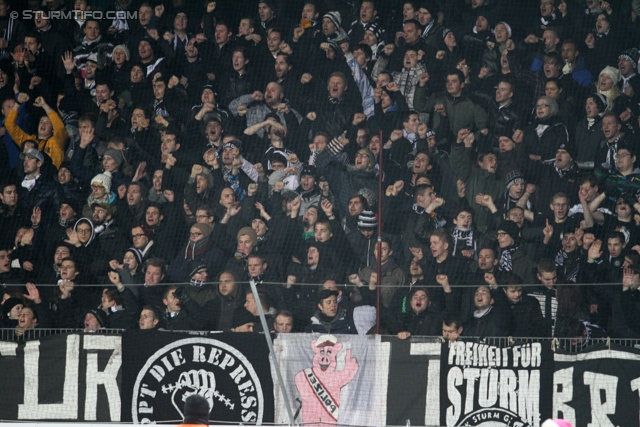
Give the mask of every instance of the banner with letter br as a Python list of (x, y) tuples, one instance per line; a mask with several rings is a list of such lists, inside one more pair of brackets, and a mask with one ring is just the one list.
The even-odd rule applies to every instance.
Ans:
[(591, 347), (588, 351), (575, 354), (555, 354), (555, 369), (553, 383), (553, 416), (565, 419), (575, 426), (596, 426), (603, 427), (626, 426), (640, 426), (640, 351), (633, 348), (613, 345), (609, 347), (602, 345)]

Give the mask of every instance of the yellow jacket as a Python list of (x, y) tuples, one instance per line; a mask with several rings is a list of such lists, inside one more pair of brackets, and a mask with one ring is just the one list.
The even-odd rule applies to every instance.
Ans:
[(53, 135), (46, 139), (38, 140), (37, 135), (30, 135), (24, 132), (16, 123), (18, 115), (18, 111), (11, 109), (8, 114), (5, 121), (5, 127), (16, 144), (21, 147), (23, 142), (27, 140), (34, 140), (38, 142), (38, 149), (50, 156), (54, 165), (59, 168), (64, 159), (65, 142), (67, 137), (67, 133), (64, 124), (57, 113), (52, 110), (48, 115), (53, 127)]

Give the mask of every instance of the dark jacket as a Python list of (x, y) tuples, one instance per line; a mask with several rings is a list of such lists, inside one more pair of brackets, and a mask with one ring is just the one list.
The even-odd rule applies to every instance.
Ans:
[(64, 193), (60, 184), (55, 181), (50, 177), (40, 175), (36, 180), (35, 185), (30, 191), (18, 184), (19, 196), (23, 203), (27, 212), (30, 214), (35, 206), (41, 208), (42, 214), (41, 224), (45, 226), (53, 223), (57, 216), (61, 202), (64, 196)]
[(483, 337), (504, 337), (508, 336), (508, 322), (505, 322), (505, 316), (498, 307), (492, 306), (489, 312), (478, 318), (474, 316), (471, 320), (465, 327), (463, 333), (464, 336), (485, 338)]
[[(194, 257), (190, 249), (191, 245), (188, 244), (186, 248), (180, 251), (174, 260), (172, 261), (167, 270), (167, 274), (170, 280), (176, 282), (188, 282), (192, 277), (187, 277), (188, 273), (188, 263), (195, 258)], [(207, 266), (207, 271), (210, 276), (213, 277), (218, 274), (223, 267), (225, 260), (224, 256), (221, 250), (210, 241), (209, 247), (206, 251), (196, 256), (196, 259), (203, 261)]]
[(593, 125), (589, 129), (586, 117), (577, 124), (575, 132), (575, 140), (578, 142), (576, 147), (578, 153), (576, 161), (583, 162), (596, 162), (596, 156), (599, 151), (603, 141), (605, 138), (601, 126), (601, 117), (597, 116)]
[[(528, 154), (541, 156), (541, 160), (543, 161), (555, 158), (556, 152), (560, 145), (569, 141), (569, 134), (567, 128), (561, 121), (560, 116), (553, 116), (545, 121), (535, 120), (531, 125), (524, 129), (524, 135), (523, 142), (526, 148)], [(547, 127), (539, 137), (536, 131), (536, 127), (541, 125), (547, 125)]]
[(370, 169), (365, 171), (345, 169), (333, 164), (332, 158), (342, 152), (345, 147), (336, 139), (331, 141), (328, 147), (319, 154), (316, 160), (316, 164), (319, 173), (327, 179), (336, 198), (336, 205), (342, 217), (348, 216), (348, 207), (349, 199), (361, 189), (366, 188), (377, 192), (377, 184), (374, 170)]
[[(495, 102), (491, 104), (488, 112), (489, 134), (488, 136), (489, 140), (489, 148), (496, 148), (499, 144), (499, 136), (505, 136), (511, 138), (515, 131), (524, 129), (523, 116), (517, 105), (513, 102), (501, 108)], [(487, 152), (490, 150), (483, 150)]]
[(405, 331), (409, 332), (413, 335), (440, 336), (442, 329), (442, 313), (429, 307), (419, 313), (414, 312), (409, 306), (407, 312), (398, 314), (395, 319), (395, 324), (391, 325), (390, 332), (394, 334)]
[(478, 231), (485, 233), (491, 222), (491, 213), (488, 208), (482, 207), (475, 203), (475, 196), (480, 193), (491, 195), (494, 200), (498, 200), (504, 192), (505, 188), (504, 182), (497, 179), (496, 174), (480, 168), (476, 166), (472, 160), (471, 156), (476, 154), (470, 149), (466, 149), (463, 144), (454, 144), (451, 151), (451, 166), (457, 177), (466, 183), (466, 198), (469, 205), (474, 211), (474, 222)]
[(315, 100), (314, 104), (317, 117), (315, 123), (316, 130), (323, 130), (334, 136), (340, 135), (350, 124), (355, 113), (362, 112), (362, 105), (350, 101), (346, 92), (340, 102), (334, 103), (329, 100), (329, 95), (325, 93), (323, 97)]
[(312, 332), (336, 334), (358, 334), (352, 318), (347, 315), (347, 311), (343, 308), (339, 308), (337, 314), (332, 319), (325, 316), (318, 310), (311, 318), (311, 324), (307, 325), (304, 332)]
[(518, 248), (515, 252), (512, 253), (512, 259), (513, 273), (520, 277), (525, 285), (532, 285), (535, 281), (535, 273), (537, 265), (533, 260), (522, 248)]
[(534, 296), (522, 295), (521, 299), (516, 303), (511, 302), (506, 296), (503, 290), (498, 290), (495, 294), (498, 299), (497, 304), (505, 305), (511, 308), (513, 318), (512, 327), (509, 331), (509, 336), (518, 337), (551, 337), (551, 329), (549, 324), (543, 318), (539, 302)]

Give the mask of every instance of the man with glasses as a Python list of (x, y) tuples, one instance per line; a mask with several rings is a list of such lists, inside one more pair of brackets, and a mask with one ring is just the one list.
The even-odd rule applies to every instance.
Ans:
[(177, 255), (170, 264), (167, 273), (170, 280), (174, 282), (181, 283), (189, 282), (192, 278), (189, 269), (189, 265), (190, 261), (197, 260), (206, 266), (208, 275), (212, 277), (221, 271), (225, 261), (224, 254), (215, 244), (212, 238), (212, 229), (208, 224), (196, 223), (190, 227), (189, 234), (189, 238), (187, 244), (180, 249)]
[(569, 134), (566, 126), (562, 123), (558, 103), (552, 98), (545, 96), (541, 96), (536, 101), (535, 108), (536, 116), (533, 122), (529, 126), (524, 129), (523, 141), (526, 153), (532, 161), (547, 161), (552, 159), (558, 147), (569, 142)]
[(133, 247), (137, 249), (142, 253), (143, 261), (156, 256), (157, 248), (154, 241), (155, 233), (153, 229), (145, 223), (140, 223), (131, 228), (131, 239), (133, 243)]
[(636, 194), (640, 189), (640, 168), (636, 167), (636, 149), (632, 146), (623, 142), (618, 143), (614, 158), (615, 167), (608, 171), (601, 168), (596, 168), (596, 175), (604, 184), (600, 187), (604, 188), (604, 192), (611, 196), (620, 192), (631, 194)]

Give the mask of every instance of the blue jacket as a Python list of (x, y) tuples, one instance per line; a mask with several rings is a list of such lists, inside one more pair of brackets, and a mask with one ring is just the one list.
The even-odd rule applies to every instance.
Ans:
[(591, 85), (593, 82), (593, 77), (591, 73), (586, 69), (585, 64), (584, 58), (581, 56), (577, 58), (577, 66), (573, 69), (571, 74), (573, 79), (581, 86), (585, 87)]

